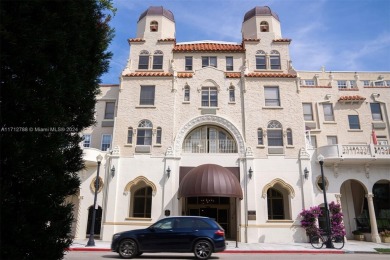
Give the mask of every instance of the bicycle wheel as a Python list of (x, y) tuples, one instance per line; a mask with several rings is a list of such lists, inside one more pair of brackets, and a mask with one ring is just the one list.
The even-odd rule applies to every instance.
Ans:
[(321, 236), (315, 235), (310, 238), (310, 242), (313, 247), (317, 249), (321, 249), (323, 247), (324, 243), (323, 238)]
[(336, 249), (342, 249), (344, 246), (344, 237), (342, 236), (334, 236), (336, 237), (332, 237), (333, 248), (334, 247)]

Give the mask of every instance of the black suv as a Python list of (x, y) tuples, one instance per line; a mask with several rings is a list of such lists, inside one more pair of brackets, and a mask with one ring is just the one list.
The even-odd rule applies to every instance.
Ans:
[(145, 229), (132, 230), (114, 234), (112, 239), (111, 250), (118, 253), (123, 258), (131, 258), (139, 256), (145, 252), (157, 253), (158, 252), (193, 252), (198, 259), (207, 259), (211, 256), (213, 252), (219, 252), (224, 251), (226, 247), (225, 238), (225, 233), (223, 229), (217, 222), (210, 218), (205, 217), (185, 216), (179, 216), (175, 217), (170, 217), (162, 219)]

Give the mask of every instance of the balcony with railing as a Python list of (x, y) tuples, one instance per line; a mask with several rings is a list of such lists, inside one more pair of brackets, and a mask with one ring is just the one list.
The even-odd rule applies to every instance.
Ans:
[(333, 145), (330, 145), (319, 147), (316, 152), (323, 155), (326, 162), (338, 162), (342, 161), (351, 162), (355, 161), (364, 162), (369, 162), (376, 161), (379, 163), (390, 163), (390, 145), (359, 144), (350, 144), (346, 145), (342, 144), (337, 144)]
[(183, 152), (186, 153), (237, 153), (237, 147), (235, 141), (231, 140), (223, 139), (188, 139), (184, 141), (183, 146)]

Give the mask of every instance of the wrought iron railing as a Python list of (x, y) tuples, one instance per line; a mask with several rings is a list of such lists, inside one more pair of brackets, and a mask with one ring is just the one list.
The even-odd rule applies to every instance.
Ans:
[(236, 144), (233, 140), (219, 139), (192, 139), (188, 140), (185, 140), (183, 144), (183, 152), (186, 153), (237, 153), (237, 148)]

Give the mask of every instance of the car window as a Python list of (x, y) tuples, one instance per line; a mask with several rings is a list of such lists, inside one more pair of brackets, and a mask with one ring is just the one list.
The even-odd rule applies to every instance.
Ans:
[(197, 219), (196, 222), (197, 227), (200, 229), (205, 229), (212, 228), (212, 225), (211, 225), (205, 221), (203, 220)]
[(163, 220), (159, 222), (154, 225), (153, 224), (153, 228), (160, 229), (172, 229), (173, 227), (173, 225), (174, 219), (166, 219), (164, 220)]
[(194, 220), (189, 218), (179, 218), (181, 219), (176, 219), (175, 229), (176, 228), (184, 228), (188, 229), (189, 228), (193, 228), (194, 226)]

